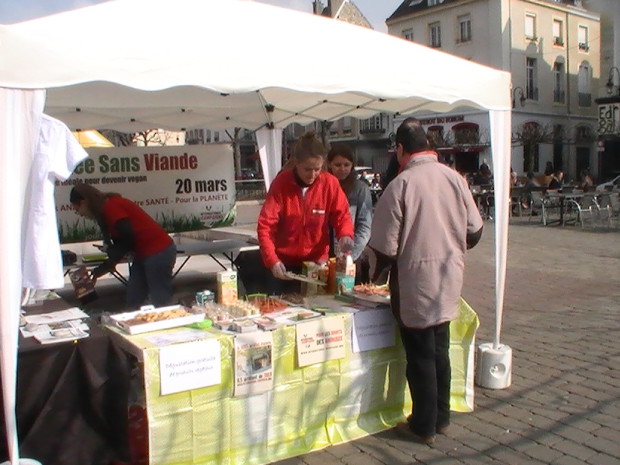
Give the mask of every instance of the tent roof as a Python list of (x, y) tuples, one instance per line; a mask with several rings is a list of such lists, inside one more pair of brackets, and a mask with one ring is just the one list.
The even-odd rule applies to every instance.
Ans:
[(47, 88), (46, 112), (60, 119), (73, 129), (115, 129), (129, 133), (156, 127), (174, 130), (204, 127), (216, 129), (237, 126), (256, 129), (270, 123), (281, 128), (293, 122), (306, 123), (316, 120), (334, 120), (344, 116), (367, 118), (378, 112), (409, 114), (416, 111), (445, 112), (463, 107), (510, 111), (510, 74), (481, 65), (393, 36), (323, 17), (246, 0), (208, 1), (182, 0), (116, 0), (0, 28), (0, 87), (25, 89)]

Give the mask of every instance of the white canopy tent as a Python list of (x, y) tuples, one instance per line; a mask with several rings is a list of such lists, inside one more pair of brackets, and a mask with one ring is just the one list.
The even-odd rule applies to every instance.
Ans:
[[(476, 64), (402, 39), (327, 18), (245, 0), (203, 2), (192, 0), (117, 0), (9, 26), (0, 26), (0, 98), (3, 110), (0, 117), (0, 204), (3, 221), (0, 227), (0, 314), (2, 365), (6, 411), (11, 412), (15, 404), (10, 391), (14, 385), (17, 322), (20, 288), (22, 217), (30, 213), (25, 195), (34, 142), (27, 142), (37, 134), (36, 115), (45, 97), (45, 112), (64, 122), (72, 129), (113, 129), (130, 132), (154, 128), (173, 129), (242, 127), (258, 131), (266, 177), (271, 178), (279, 168), (281, 135), (278, 131), (293, 122), (306, 123), (318, 120), (335, 120), (345, 116), (367, 118), (379, 112), (409, 114), (420, 111), (445, 112), (469, 107), (489, 110), (496, 198), (506, 200), (496, 202), (496, 344), (499, 340), (502, 319), (507, 239), (511, 111), (510, 74)], [(7, 431), (14, 431), (13, 424), (7, 424)]]

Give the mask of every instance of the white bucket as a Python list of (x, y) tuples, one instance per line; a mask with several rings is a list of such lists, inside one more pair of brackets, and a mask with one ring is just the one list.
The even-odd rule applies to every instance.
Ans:
[(510, 347), (506, 345), (499, 345), (497, 349), (494, 348), (492, 343), (485, 343), (478, 346), (476, 374), (475, 383), (482, 387), (494, 389), (501, 389), (509, 387), (511, 383), (512, 355), (512, 351)]

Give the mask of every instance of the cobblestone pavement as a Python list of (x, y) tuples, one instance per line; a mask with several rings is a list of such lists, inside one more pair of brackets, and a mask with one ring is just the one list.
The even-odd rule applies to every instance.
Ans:
[[(434, 465), (491, 464), (616, 465), (620, 464), (620, 264), (620, 229), (583, 230), (578, 226), (542, 226), (534, 216), (530, 224), (527, 218), (513, 218), (509, 233), (508, 269), (501, 343), (511, 346), (513, 352), (512, 385), (504, 391), (475, 387), (475, 410), (471, 413), (454, 414), (448, 436), (438, 436), (432, 447), (408, 442), (389, 430), (354, 441), (278, 462), (272, 465), (390, 465), (413, 464)], [(492, 222), (486, 222), (483, 238), (477, 247), (468, 252), (463, 296), (478, 313), (481, 325), (477, 333), (477, 343), (492, 342), (495, 332), (494, 299), (494, 234)], [(218, 265), (196, 257), (195, 261), (190, 261), (177, 285), (178, 296), (197, 289), (213, 276), (204, 272), (219, 270)], [(110, 277), (108, 290), (98, 283), (101, 297), (91, 310), (102, 311), (123, 300), (124, 288)], [(260, 205), (250, 205), (240, 212), (241, 227), (253, 230)], [(72, 292), (68, 283), (65, 294)]]
[[(448, 436), (438, 436), (436, 442), (430, 446), (408, 442), (389, 430), (351, 442), (275, 463), (279, 465), (372, 465), (425, 464), (429, 465), (496, 464), (619, 465), (620, 461), (620, 292), (618, 273), (620, 266), (620, 230), (584, 230), (574, 226), (541, 226), (534, 217), (530, 225), (526, 219), (516, 218), (509, 231), (509, 252), (504, 314), (501, 342), (510, 346), (513, 352), (512, 386), (502, 390), (475, 388), (475, 412), (454, 415)], [(481, 322), (476, 343), (492, 342), (495, 332), (494, 301), (494, 257), (493, 222), (486, 222), (483, 241), (468, 253), (463, 296), (478, 313)]]

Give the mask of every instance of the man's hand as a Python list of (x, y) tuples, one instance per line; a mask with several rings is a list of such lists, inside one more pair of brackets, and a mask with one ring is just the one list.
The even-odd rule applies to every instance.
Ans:
[(272, 266), (271, 271), (273, 276), (278, 279), (284, 280), (288, 280), (291, 279), (286, 276), (286, 268), (283, 263), (280, 261), (278, 262)]
[(354, 243), (353, 239), (347, 236), (342, 236), (338, 241), (338, 245), (339, 251), (340, 253), (344, 253), (351, 252), (353, 248), (354, 244)]

